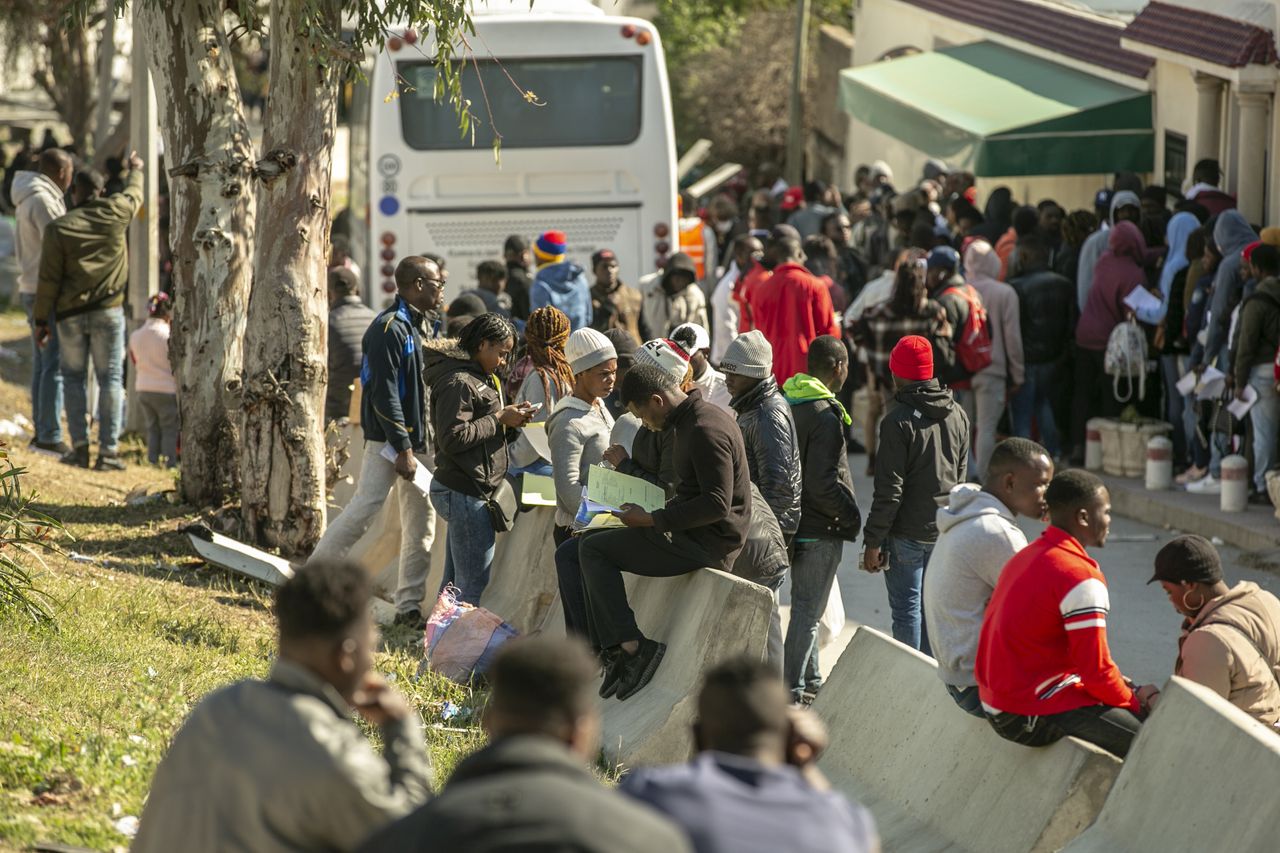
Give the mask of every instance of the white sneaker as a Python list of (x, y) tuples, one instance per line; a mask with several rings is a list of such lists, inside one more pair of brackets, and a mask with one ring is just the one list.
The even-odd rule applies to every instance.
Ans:
[(1221, 482), (1210, 474), (1206, 474), (1202, 479), (1186, 484), (1186, 491), (1198, 494), (1215, 495), (1221, 493)]

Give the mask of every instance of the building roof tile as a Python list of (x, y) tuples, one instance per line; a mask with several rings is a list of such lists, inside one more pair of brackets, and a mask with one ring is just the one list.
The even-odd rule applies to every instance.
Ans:
[(1006, 36), (1102, 68), (1106, 68), (1130, 77), (1146, 78), (1155, 60), (1120, 47), (1120, 37), (1125, 31), (1125, 27), (1039, 3), (1027, 3), (1023, 0), (902, 0), (906, 4)]
[(1278, 60), (1275, 38), (1270, 30), (1248, 22), (1211, 13), (1162, 2), (1150, 2), (1133, 20), (1123, 33), (1126, 39), (1179, 53), (1231, 68), (1237, 68), (1252, 64), (1275, 65)]
[(1119, 43), (1125, 27), (1040, 3), (1017, 0), (902, 0), (907, 4), (930, 11), (948, 18), (979, 27), (1076, 60), (1137, 78), (1145, 78), (1154, 62), (1151, 58), (1122, 48)]

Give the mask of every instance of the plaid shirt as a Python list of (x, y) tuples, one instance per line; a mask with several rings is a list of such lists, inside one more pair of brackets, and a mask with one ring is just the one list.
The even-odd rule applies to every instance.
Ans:
[(886, 387), (893, 388), (892, 374), (888, 368), (891, 351), (901, 338), (911, 335), (921, 335), (936, 345), (937, 333), (943, 314), (943, 307), (936, 301), (930, 298), (920, 312), (905, 316), (898, 316), (888, 301), (867, 311), (853, 327), (854, 342), (866, 353), (866, 360), (872, 374)]

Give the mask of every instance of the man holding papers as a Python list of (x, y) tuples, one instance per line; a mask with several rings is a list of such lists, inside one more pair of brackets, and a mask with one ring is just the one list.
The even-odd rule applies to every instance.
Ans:
[(664, 507), (649, 511), (631, 502), (621, 507), (618, 516), (627, 529), (603, 531), (586, 536), (579, 545), (590, 630), (607, 663), (600, 695), (629, 699), (653, 678), (667, 647), (662, 643), (642, 636), (627, 600), (622, 572), (655, 577), (678, 576), (706, 567), (727, 569), (746, 541), (751, 498), (749, 473), (741, 433), (729, 413), (703, 400), (698, 389), (685, 394), (665, 372), (645, 365), (635, 365), (622, 381), (621, 402), (652, 431), (672, 431), (676, 493)]
[(1243, 408), (1248, 412), (1253, 430), (1253, 480), (1258, 500), (1265, 502), (1267, 493), (1265, 475), (1275, 462), (1280, 412), (1280, 399), (1277, 395), (1273, 364), (1280, 344), (1280, 250), (1264, 243), (1253, 251), (1250, 260), (1259, 283), (1253, 293), (1243, 300), (1233, 344), (1234, 348), (1232, 366), (1237, 410)]

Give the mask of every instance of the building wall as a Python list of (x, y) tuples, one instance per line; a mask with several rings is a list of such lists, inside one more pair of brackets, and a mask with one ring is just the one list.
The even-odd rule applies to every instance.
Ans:
[[(1194, 164), (1194, 153), (1197, 149), (1197, 90), (1191, 70), (1186, 67), (1163, 60), (1158, 59), (1152, 73), (1153, 99), (1153, 126), (1156, 130), (1155, 149), (1155, 180), (1162, 181), (1165, 173), (1165, 134), (1170, 131), (1186, 137), (1189, 163), (1188, 172), (1183, 178), (1189, 178), (1189, 167)], [(1181, 190), (1182, 186), (1170, 188)]]
[(813, 125), (807, 145), (807, 176), (843, 186), (846, 173), (845, 149), (848, 133), (849, 117), (839, 107), (840, 72), (852, 64), (854, 41), (853, 32), (842, 27), (824, 24), (818, 34), (815, 62), (817, 72), (811, 81), (807, 100), (810, 104)]

